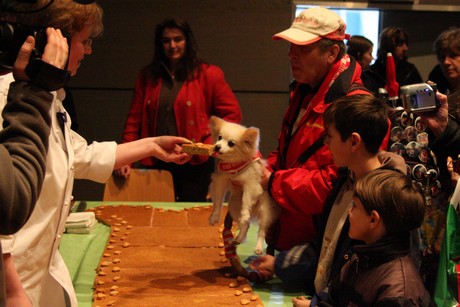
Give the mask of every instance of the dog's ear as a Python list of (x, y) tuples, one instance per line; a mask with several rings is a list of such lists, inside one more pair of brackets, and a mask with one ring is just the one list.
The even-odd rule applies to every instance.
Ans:
[(222, 119), (216, 116), (212, 115), (210, 118), (209, 123), (209, 127), (210, 127), (212, 131), (217, 132), (215, 131), (219, 131), (223, 121)]
[(225, 122), (224, 120), (216, 116), (212, 115), (210, 118), (209, 122), (209, 126), (211, 130), (211, 138), (213, 143), (215, 143), (218, 139), (219, 134), (221, 130), (222, 126)]
[(210, 128), (213, 129), (216, 127), (220, 127), (223, 124), (224, 120), (216, 116), (212, 115), (210, 118), (209, 123)]
[(213, 115), (212, 115), (209, 120), (209, 126), (212, 130), (213, 128), (214, 126), (215, 128), (216, 122), (217, 117)]
[(244, 141), (253, 146), (254, 143), (256, 148), (257, 146), (258, 148), (259, 138), (259, 129), (254, 127), (251, 127), (247, 129), (244, 134)]

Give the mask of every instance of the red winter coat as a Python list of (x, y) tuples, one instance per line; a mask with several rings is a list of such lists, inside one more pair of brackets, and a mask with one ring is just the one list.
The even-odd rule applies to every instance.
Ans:
[[(282, 209), (279, 219), (279, 228), (275, 248), (279, 250), (287, 250), (296, 245), (314, 240), (317, 234), (313, 221), (313, 216), (321, 213), (326, 198), (331, 190), (336, 177), (337, 168), (333, 164), (332, 156), (326, 146), (323, 146), (312, 155), (307, 161), (300, 165), (297, 161), (300, 155), (324, 133), (323, 114), (328, 105), (324, 100), (329, 90), (338, 91), (335, 87), (331, 86), (337, 79), (336, 74), (342, 75), (350, 64), (349, 57), (345, 56), (342, 60), (336, 62), (318, 90), (314, 95), (307, 95), (304, 101), (300, 101), (298, 83), (290, 94), (290, 103), (284, 117), (282, 129), (279, 135), (279, 145), (277, 150), (271, 153), (267, 158), (268, 168), (275, 171), (269, 185), (270, 193), (275, 201)], [(359, 89), (348, 93), (350, 84), (362, 85), (360, 77), (362, 68), (357, 64), (354, 72), (349, 76), (350, 80), (342, 90), (344, 94), (352, 95), (359, 94), (370, 94), (364, 89)], [(308, 104), (307, 109), (289, 143), (285, 144), (288, 137), (290, 124), (296, 120), (295, 113), (300, 103)], [(285, 166), (282, 165), (283, 155), (285, 159)]]
[[(231, 122), (240, 123), (242, 118), (241, 109), (235, 96), (225, 79), (223, 71), (218, 67), (213, 65), (203, 64), (200, 76), (192, 80), (186, 80), (179, 91), (174, 104), (174, 112), (179, 136), (184, 137), (195, 142), (210, 143), (209, 116), (214, 115)], [(158, 108), (160, 91), (162, 84), (162, 79), (155, 83), (141, 72), (137, 77), (134, 95), (122, 138), (123, 143), (147, 137), (156, 136), (156, 119)], [(207, 160), (208, 156), (194, 156), (191, 161), (192, 164), (201, 164)], [(154, 157), (141, 160), (144, 165), (153, 165), (155, 161)]]

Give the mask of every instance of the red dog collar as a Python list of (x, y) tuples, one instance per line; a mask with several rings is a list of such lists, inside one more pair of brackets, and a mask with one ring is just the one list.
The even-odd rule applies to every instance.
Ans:
[(224, 173), (237, 174), (243, 171), (251, 164), (261, 159), (258, 156), (252, 159), (254, 160), (232, 163), (228, 163), (221, 161), (218, 162), (218, 166), (217, 166), (219, 171)]

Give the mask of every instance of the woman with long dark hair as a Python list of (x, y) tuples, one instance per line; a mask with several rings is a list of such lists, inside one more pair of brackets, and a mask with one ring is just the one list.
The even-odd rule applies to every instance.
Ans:
[(400, 86), (414, 84), (424, 82), (418, 70), (414, 64), (408, 61), (408, 57), (407, 53), (409, 49), (409, 36), (406, 30), (402, 28), (394, 26), (386, 27), (380, 34), (379, 39), (379, 46), (377, 52), (377, 59), (369, 68), (369, 69), (363, 72), (362, 77), (363, 85), (375, 94), (379, 93), (379, 88), (385, 88), (387, 80), (386, 77), (386, 64), (387, 54), (391, 53), (395, 62), (396, 74), (396, 80)]
[[(222, 70), (218, 67), (207, 63), (197, 56), (197, 45), (192, 30), (186, 21), (174, 18), (168, 18), (156, 26), (154, 42), (154, 54), (152, 62), (141, 70), (137, 78), (134, 95), (123, 134), (122, 142), (128, 142), (149, 136), (172, 135), (184, 137), (194, 142), (210, 143), (209, 116), (215, 115), (229, 121), (239, 123), (242, 117), (240, 107), (236, 98), (231, 89), (225, 80)], [(138, 166), (142, 168), (151, 168), (169, 170), (173, 176), (177, 201), (193, 201), (197, 202), (206, 201), (210, 180), (210, 176), (214, 169), (214, 160), (207, 156), (193, 156), (189, 163), (179, 166), (172, 163), (165, 163), (154, 158), (142, 159)], [(127, 165), (116, 171), (116, 175), (128, 177), (131, 166)]]

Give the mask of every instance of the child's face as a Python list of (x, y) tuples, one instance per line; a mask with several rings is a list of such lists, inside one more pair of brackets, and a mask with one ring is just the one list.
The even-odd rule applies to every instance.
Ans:
[(349, 163), (348, 152), (349, 152), (348, 147), (349, 139), (344, 142), (341, 139), (341, 137), (334, 124), (329, 124), (326, 130), (326, 137), (324, 142), (328, 147), (332, 155), (335, 166), (336, 165), (339, 167), (347, 167)]
[(358, 198), (354, 197), (353, 198), (352, 206), (349, 209), (349, 220), (350, 224), (349, 233), (349, 237), (352, 239), (364, 241), (366, 242), (368, 231), (368, 226), (371, 220), (371, 216), (366, 212), (361, 202)]

